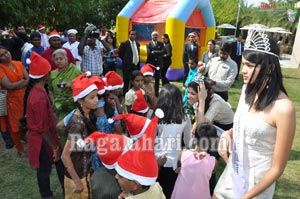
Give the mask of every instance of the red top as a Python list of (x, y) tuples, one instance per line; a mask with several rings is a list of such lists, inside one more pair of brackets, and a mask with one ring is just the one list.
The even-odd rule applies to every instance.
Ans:
[[(56, 129), (56, 125), (50, 101), (46, 92), (44, 88), (34, 86), (31, 90), (28, 97), (27, 102), (27, 109), (26, 113), (27, 119), (27, 126), (29, 131), (28, 142), (28, 149), (29, 161), (30, 165), (34, 167), (39, 168), (39, 157), (42, 141), (42, 133), (46, 132), (50, 132), (50, 133), (58, 145), (60, 147), (61, 147)], [(51, 147), (47, 143), (47, 148), (49, 155), (50, 161), (52, 161), (52, 157), (53, 155)]]
[[(42, 57), (43, 57), (48, 60), (48, 61), (51, 65), (51, 70), (55, 70), (57, 68), (53, 60), (52, 59), (52, 54), (56, 49), (55, 50), (50, 47), (51, 48), (49, 48), (42, 53)], [(62, 47), (60, 48), (64, 49), (67, 53), (68, 61), (71, 63), (75, 64), (75, 60), (70, 50), (66, 48)]]

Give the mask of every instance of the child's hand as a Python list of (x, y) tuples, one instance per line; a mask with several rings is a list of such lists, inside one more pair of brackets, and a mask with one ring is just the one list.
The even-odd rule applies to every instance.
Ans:
[(174, 172), (176, 173), (180, 173), (181, 169), (181, 167), (177, 167)]
[(233, 129), (226, 131), (225, 130), (222, 134), (219, 141), (218, 150), (219, 155), (223, 158), (226, 163), (228, 162), (229, 155), (232, 151), (231, 152), (232, 146), (231, 147), (232, 143), (231, 142), (230, 131)]
[(205, 67), (205, 63), (204, 63), (201, 61), (199, 61), (198, 64), (198, 73), (202, 72), (203, 70), (204, 72)]
[(118, 199), (124, 199), (129, 196), (129, 194), (123, 191), (123, 192), (120, 193), (118, 197)]
[(167, 157), (165, 156), (160, 156), (157, 160), (159, 166), (163, 166), (166, 162), (167, 161)]

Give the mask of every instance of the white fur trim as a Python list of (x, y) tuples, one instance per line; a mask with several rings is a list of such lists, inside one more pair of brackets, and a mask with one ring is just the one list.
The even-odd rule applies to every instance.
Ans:
[(142, 110), (136, 112), (142, 113), (146, 113), (149, 109), (149, 107), (146, 108)]
[(97, 94), (98, 93), (100, 95), (104, 94), (106, 89), (104, 88), (105, 89), (98, 90)]
[(162, 109), (156, 109), (155, 114), (158, 118), (163, 118), (164, 117), (164, 113)]
[(78, 94), (79, 95), (73, 96), (73, 99), (75, 103), (78, 99), (79, 99), (84, 97), (94, 90), (97, 90), (97, 86), (94, 84), (91, 85)]
[(104, 166), (108, 169), (110, 170), (115, 168), (117, 164), (117, 160), (114, 164), (110, 165), (106, 164), (101, 161)]
[(143, 77), (144, 76), (150, 75), (153, 76), (155, 74), (152, 72), (147, 72), (143, 73)]
[(132, 136), (130, 134), (130, 137), (134, 140), (136, 140), (142, 136), (148, 127), (151, 121), (152, 120), (146, 119), (146, 121), (141, 131), (137, 134)]
[(29, 74), (29, 77), (33, 79), (38, 79), (43, 77), (47, 74), (41, 75), (33, 75)]
[(122, 168), (117, 164), (115, 170), (116, 168), (117, 173), (123, 177), (124, 177), (130, 180), (134, 180), (138, 181), (141, 185), (148, 186), (149, 186), (153, 185), (156, 181), (157, 177), (147, 177), (134, 174), (127, 171)]
[(119, 85), (115, 85), (113, 86), (109, 85), (107, 88), (107, 90), (111, 91), (114, 90), (121, 88), (125, 87), (124, 86), (124, 83), (123, 83)]
[(50, 40), (51, 38), (56, 37), (60, 38), (60, 35), (56, 34), (51, 34), (53, 35), (50, 35), (48, 39)]

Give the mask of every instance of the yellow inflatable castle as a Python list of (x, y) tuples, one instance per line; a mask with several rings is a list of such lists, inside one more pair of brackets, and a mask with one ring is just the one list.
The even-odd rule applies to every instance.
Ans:
[(199, 35), (198, 42), (200, 47), (199, 52), (199, 58), (201, 57), (203, 52), (207, 50), (207, 41), (215, 38), (215, 33), (216, 25), (211, 5), (209, 0), (130, 0), (118, 15), (116, 21), (116, 28), (117, 42), (118, 46), (122, 42), (128, 39), (128, 33), (131, 29), (137, 31), (137, 39), (141, 45), (141, 53), (140, 58), (141, 62), (145, 62), (147, 57), (146, 45), (151, 39), (151, 33), (155, 30), (161, 35), (165, 33), (169, 35), (171, 43), (173, 49), (172, 64), (168, 70), (167, 74), (167, 78), (172, 81), (182, 79), (183, 75), (183, 50), (185, 39), (190, 32), (195, 32)]

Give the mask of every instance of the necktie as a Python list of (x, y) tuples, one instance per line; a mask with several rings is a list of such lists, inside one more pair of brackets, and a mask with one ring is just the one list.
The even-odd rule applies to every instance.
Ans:
[(240, 51), (241, 53), (240, 48), (240, 42), (237, 42), (237, 56), (240, 56), (241, 55)]
[(131, 45), (133, 57), (133, 64), (136, 65), (137, 65), (139, 60), (134, 44), (134, 42), (131, 42)]

